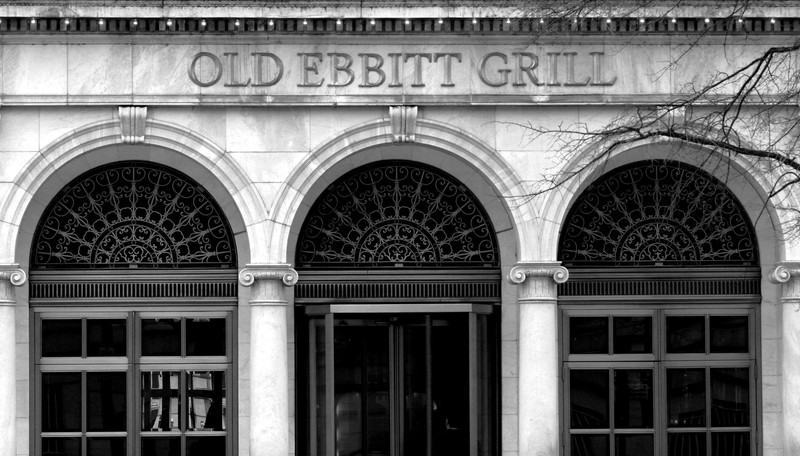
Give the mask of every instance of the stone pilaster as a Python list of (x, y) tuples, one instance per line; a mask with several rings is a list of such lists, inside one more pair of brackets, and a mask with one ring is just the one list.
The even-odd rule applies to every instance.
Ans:
[(519, 304), (519, 405), (518, 440), (520, 456), (557, 456), (560, 452), (559, 383), (557, 309), (557, 284), (566, 282), (569, 275), (567, 269), (556, 263), (521, 263), (509, 270), (508, 281), (519, 286), (518, 300)]
[(250, 455), (255, 456), (285, 456), (289, 454), (289, 408), (287, 316), (288, 288), (297, 283), (298, 273), (287, 264), (251, 264), (239, 272), (239, 281), (242, 286), (251, 287), (249, 300), (251, 317), (250, 377), (252, 385), (259, 386), (250, 390)]
[(780, 346), (783, 352), (775, 355), (780, 361), (781, 384), (782, 396), (783, 448), (783, 454), (789, 455), (800, 454), (800, 263), (784, 263), (773, 270), (769, 277), (772, 283), (781, 284), (781, 300), (782, 338)]
[(16, 374), (17, 370), (15, 365), (16, 355), (15, 316), (16, 296), (15, 287), (23, 285), (26, 281), (27, 277), (24, 271), (15, 264), (0, 265), (0, 366), (4, 366), (0, 370), (0, 455), (11, 455), (16, 454)]

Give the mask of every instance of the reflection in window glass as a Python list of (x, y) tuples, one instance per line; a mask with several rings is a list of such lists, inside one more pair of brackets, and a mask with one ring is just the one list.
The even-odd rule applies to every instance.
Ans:
[(652, 353), (652, 318), (648, 316), (646, 317), (617, 317), (613, 317), (614, 345), (613, 351), (617, 354), (629, 354)]
[(705, 353), (705, 316), (673, 316), (666, 318), (667, 342), (667, 353)]
[(705, 369), (667, 369), (667, 378), (668, 427), (692, 427), (705, 426)]
[(187, 375), (187, 398), (189, 406), (188, 417), (188, 429), (193, 430), (213, 430), (220, 431), (226, 429), (226, 412), (225, 381), (224, 372), (214, 371), (189, 371)]
[(570, 354), (608, 354), (608, 317), (569, 317), (570, 330)]
[(609, 456), (609, 439), (608, 435), (585, 435), (571, 435), (571, 454), (574, 455), (601, 456)]
[(81, 439), (77, 437), (70, 437), (66, 438), (62, 437), (54, 438), (49, 437), (42, 439), (42, 456), (81, 456)]
[(82, 322), (80, 319), (62, 320), (56, 320), (44, 319), (41, 321), (42, 327), (42, 357), (80, 357), (82, 354)]
[(653, 424), (653, 375), (650, 369), (635, 370), (618, 369), (614, 371), (615, 395), (615, 428), (652, 428)]
[(705, 456), (707, 452), (706, 449), (706, 433), (670, 433), (668, 436), (668, 454), (671, 456)]
[(142, 430), (149, 431), (159, 431), (180, 430), (180, 398), (179, 385), (180, 371), (158, 371), (156, 372), (142, 372)]
[(571, 428), (576, 429), (608, 428), (609, 393), (608, 370), (571, 370), (570, 375), (570, 397), (571, 401), (570, 412)]
[(115, 456), (124, 455), (126, 452), (126, 438), (122, 437), (91, 437), (87, 439), (87, 456)]
[(74, 373), (42, 373), (42, 431), (49, 432), (81, 431), (81, 403), (82, 399), (81, 374), (76, 372)]
[(186, 442), (187, 449), (186, 456), (217, 456), (225, 454), (225, 436), (201, 437), (187, 437)]
[(713, 432), (711, 437), (712, 443), (712, 456), (746, 456), (750, 455), (750, 432), (723, 432), (721, 433)]
[(653, 435), (647, 434), (622, 435), (618, 434), (615, 437), (615, 443), (616, 447), (615, 452), (615, 456), (652, 456), (654, 452), (654, 442)]
[(226, 325), (225, 319), (221, 318), (186, 318), (186, 342), (187, 356), (225, 356)]
[(710, 316), (710, 334), (711, 332), (710, 348), (712, 353), (746, 353), (749, 351), (748, 340), (748, 316)]
[(710, 373), (711, 381), (711, 425), (717, 427), (749, 426), (749, 368), (712, 368)]
[(88, 396), (87, 407), (87, 431), (126, 431), (126, 372), (89, 372), (87, 376), (87, 392)]
[(181, 356), (181, 318), (175, 319), (142, 319), (142, 356)]
[(180, 437), (142, 437), (141, 443), (143, 455), (152, 456), (180, 456), (181, 451), (180, 446)]
[(87, 322), (87, 356), (126, 356), (126, 320), (112, 320), (90, 319)]

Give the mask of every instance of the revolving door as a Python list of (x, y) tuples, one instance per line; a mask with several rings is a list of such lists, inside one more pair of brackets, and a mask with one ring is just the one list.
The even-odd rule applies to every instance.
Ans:
[(308, 454), (319, 456), (432, 456), (453, 455), (476, 456), (493, 454), (494, 429), (491, 424), (497, 397), (495, 380), (496, 348), (489, 343), (494, 337), (495, 328), (490, 306), (473, 305), (468, 312), (438, 313), (316, 313), (314, 306), (307, 309), (306, 397), (309, 412), (306, 422)]

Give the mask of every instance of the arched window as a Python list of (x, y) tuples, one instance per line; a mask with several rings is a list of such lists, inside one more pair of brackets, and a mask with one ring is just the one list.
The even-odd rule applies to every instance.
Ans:
[(559, 245), (559, 258), (570, 270), (571, 280), (559, 287), (559, 302), (562, 318), (562, 352), (564, 383), (564, 425), (568, 456), (596, 455), (747, 456), (755, 454), (757, 341), (755, 335), (760, 278), (757, 245), (753, 228), (742, 206), (724, 184), (701, 169), (671, 161), (655, 160), (634, 163), (607, 173), (580, 195), (566, 217)]
[(410, 161), (380, 162), (357, 169), (335, 181), (315, 200), (300, 230), (296, 252), (296, 263), (300, 278), (295, 290), (298, 351), (298, 453), (313, 456), (344, 454), (405, 455), (498, 454), (498, 377), (497, 372), (498, 326), (494, 309), (499, 302), (499, 257), (493, 226), (476, 197), (460, 182), (443, 172)]
[(140, 456), (211, 454), (232, 455), (234, 420), (231, 404), (235, 403), (233, 358), (236, 293), (236, 254), (233, 234), (219, 206), (197, 182), (175, 170), (145, 162), (121, 162), (92, 170), (69, 183), (47, 206), (32, 243), (30, 303), (34, 314), (35, 385), (33, 397), (37, 454), (76, 456), (88, 454), (112, 454)]

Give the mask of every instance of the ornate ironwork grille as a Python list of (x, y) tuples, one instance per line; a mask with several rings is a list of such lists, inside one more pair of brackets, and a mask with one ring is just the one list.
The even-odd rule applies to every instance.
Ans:
[(758, 255), (753, 228), (741, 205), (723, 184), (702, 170), (671, 161), (657, 160), (637, 163), (613, 171), (602, 177), (582, 194), (569, 212), (561, 237), (559, 250), (563, 263), (568, 266), (622, 266), (753, 265), (757, 264)]
[(485, 212), (472, 194), (453, 178), (439, 171), (407, 162), (389, 162), (378, 165), (360, 168), (341, 178), (328, 188), (313, 206), (302, 227), (296, 256), (298, 267), (338, 268), (343, 267), (498, 267), (498, 257), (493, 228)]
[(217, 204), (197, 183), (179, 172), (144, 162), (122, 162), (86, 173), (69, 184), (54, 200), (47, 209), (38, 229), (33, 245), (32, 266), (40, 269), (142, 267), (151, 268), (204, 267), (236, 267), (234, 242), (230, 227)]

